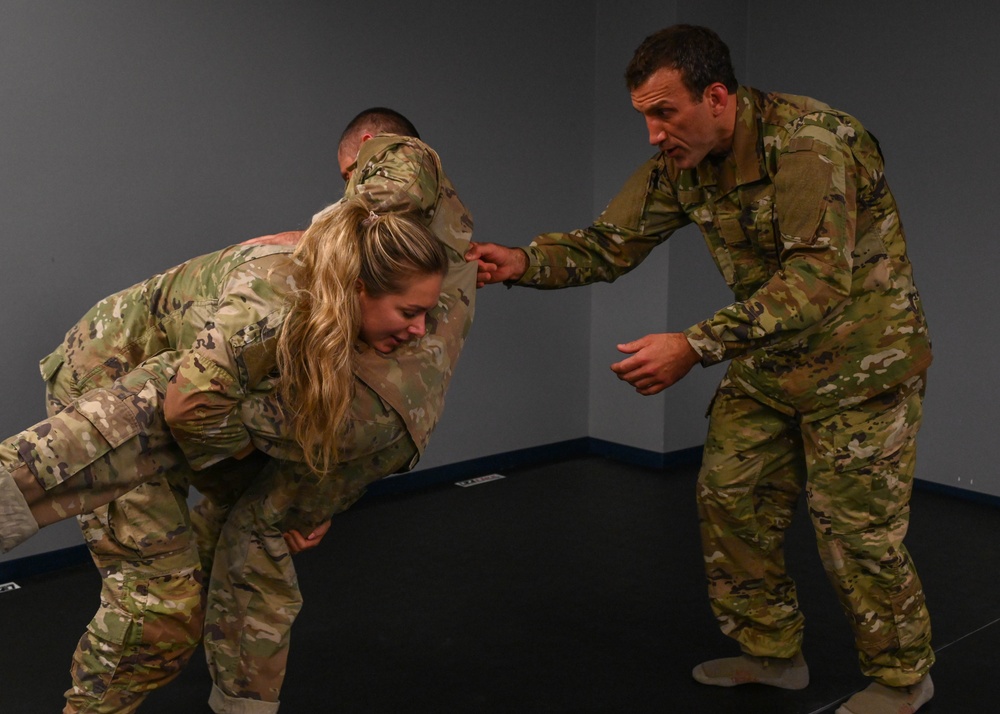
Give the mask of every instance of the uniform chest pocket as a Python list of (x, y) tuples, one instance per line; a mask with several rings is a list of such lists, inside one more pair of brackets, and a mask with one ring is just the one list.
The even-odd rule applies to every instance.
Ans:
[(247, 325), (230, 338), (229, 346), (234, 358), (240, 384), (246, 389), (253, 389), (263, 380), (276, 370), (276, 359), (277, 333), (270, 316), (268, 316), (258, 322)]
[(777, 264), (780, 255), (777, 236), (773, 189), (769, 186), (746, 186), (739, 189), (738, 196), (740, 215), (739, 220), (746, 239), (750, 242), (755, 253), (763, 260)]
[(737, 280), (735, 265), (725, 239), (720, 232), (715, 209), (711, 204), (706, 191), (700, 188), (678, 190), (677, 196), (685, 212), (693, 223), (698, 226), (715, 263), (727, 285), (731, 288), (735, 288)]
[(780, 268), (779, 252), (774, 221), (773, 193), (762, 187), (741, 187), (736, 194), (731, 194), (726, 202), (720, 206), (715, 218), (716, 228), (733, 263), (736, 293), (741, 300), (758, 289)]

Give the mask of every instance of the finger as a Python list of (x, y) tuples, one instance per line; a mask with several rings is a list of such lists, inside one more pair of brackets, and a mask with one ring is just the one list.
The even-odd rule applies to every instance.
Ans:
[(612, 371), (616, 373), (619, 377), (624, 378), (630, 373), (634, 372), (642, 368), (644, 363), (638, 358), (634, 356), (611, 365)]
[(644, 396), (651, 396), (657, 394), (665, 389), (667, 385), (658, 383), (653, 384), (642, 389), (637, 389), (638, 393)]
[(629, 354), (633, 354), (641, 350), (645, 345), (645, 338), (640, 338), (640, 339), (617, 345), (617, 349), (621, 352)]

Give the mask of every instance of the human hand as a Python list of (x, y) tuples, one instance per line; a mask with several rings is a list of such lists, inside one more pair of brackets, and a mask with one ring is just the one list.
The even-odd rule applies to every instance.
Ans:
[(474, 260), (478, 261), (477, 280), (477, 287), (482, 287), (487, 284), (499, 283), (520, 278), (528, 267), (527, 255), (522, 250), (491, 243), (478, 243), (472, 242), (465, 255), (466, 260), (470, 262)]
[(255, 445), (251, 442), (244, 447), (239, 451), (233, 454), (233, 458), (237, 460), (242, 460), (246, 458), (252, 454), (255, 450)]
[(298, 530), (292, 530), (282, 534), (289, 550), (293, 555), (318, 546), (332, 524), (330, 519), (321, 524), (307, 536), (303, 536)]
[(303, 231), (289, 231), (276, 234), (262, 236), (242, 242), (240, 245), (297, 245)]
[(632, 356), (610, 366), (620, 379), (632, 385), (638, 393), (647, 396), (656, 394), (683, 378), (700, 359), (682, 333), (660, 333), (648, 335), (632, 342), (618, 345), (618, 350)]

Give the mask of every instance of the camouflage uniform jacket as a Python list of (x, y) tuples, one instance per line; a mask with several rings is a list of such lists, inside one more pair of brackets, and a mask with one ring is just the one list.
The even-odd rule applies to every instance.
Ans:
[(416, 209), (435, 236), (445, 244), (449, 257), (449, 271), (444, 281), (438, 305), (428, 315), (427, 334), (419, 340), (403, 346), (387, 356), (363, 345), (355, 374), (377, 393), (401, 415), (418, 450), (421, 454), (444, 408), (444, 396), (474, 316), (476, 266), (464, 259), (473, 230), (472, 219), (443, 170), (438, 155), (419, 139), (383, 134), (361, 144), (356, 168), (347, 186), (346, 195), (365, 193), (385, 209)]
[(762, 92), (741, 86), (736, 93), (737, 115), (731, 151), (722, 157), (708, 157), (694, 169), (680, 170), (661, 152), (641, 166), (590, 229), (540, 235), (526, 250), (530, 266), (518, 284), (549, 288), (612, 280), (637, 266), (653, 248), (690, 221), (699, 227), (720, 272), (736, 296), (734, 302), (684, 332), (705, 366), (733, 358), (727, 376), (748, 394), (785, 413), (813, 420), (842, 410), (902, 383), (929, 367), (931, 354), (925, 320), (907, 256), (897, 207), (884, 176), (882, 155), (875, 139), (856, 119), (810, 98)]
[[(106, 372), (122, 374), (141, 364), (155, 374), (164, 398), (164, 416), (192, 468), (202, 469), (237, 453), (250, 443), (274, 457), (301, 462), (302, 454), (289, 437), (275, 399), (275, 348), (291, 288), (292, 246), (235, 246), (192, 260), (100, 301), (68, 332), (62, 346), (42, 361), (43, 377), (49, 378), (64, 362), (75, 372), (73, 380), (85, 390), (91, 374)], [(415, 205), (450, 249), (453, 264), (437, 306), (429, 313), (427, 336), (385, 357), (359, 342), (356, 374), (402, 417), (418, 453), (408, 464), (415, 464), (443, 407), (443, 396), (473, 317), (475, 274), (460, 253), (470, 238), (472, 222), (441, 169), (436, 153), (417, 140), (377, 136), (360, 162), (347, 194), (363, 190), (398, 208)], [(351, 433), (350, 461), (368, 452), (365, 434)], [(366, 423), (354, 408), (352, 427)]]
[(73, 371), (72, 381), (83, 394), (96, 382), (109, 381), (140, 366), (156, 376), (157, 389), (164, 394), (164, 414), (176, 440), (194, 469), (201, 469), (234, 454), (250, 443), (249, 433), (239, 418), (239, 404), (263, 383), (266, 391), (273, 386), (263, 380), (274, 367), (274, 334), (286, 315), (292, 265), (290, 246), (235, 246), (191, 260), (99, 301), (68, 332), (61, 347), (41, 361), (43, 377), (47, 379), (64, 364)]

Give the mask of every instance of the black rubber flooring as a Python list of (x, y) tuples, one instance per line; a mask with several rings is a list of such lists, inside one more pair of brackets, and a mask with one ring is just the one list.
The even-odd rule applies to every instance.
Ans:
[[(793, 693), (754, 685), (726, 689), (698, 685), (689, 670), (701, 660), (737, 653), (735, 647), (717, 631), (706, 602), (693, 499), (695, 469), (655, 471), (590, 457), (508, 472), (507, 478), (468, 488), (445, 485), (410, 494), (370, 497), (336, 519), (322, 547), (296, 559), (306, 605), (295, 627), (281, 710), (284, 714), (457, 713), (645, 714), (653, 712), (779, 714), (829, 712), (866, 683), (857, 669), (849, 631), (820, 566), (804, 510), (788, 534), (787, 557), (808, 622), (804, 649), (813, 681), (807, 689)], [(992, 663), (1000, 644), (1000, 553), (993, 542), (1000, 531), (1000, 508), (919, 489), (914, 496), (909, 546), (923, 579), (933, 620), (938, 663), (932, 671), (938, 695), (922, 711), (937, 714), (995, 711)], [(99, 582), (91, 566), (82, 566), (18, 581), (22, 589), (0, 595), (0, 713), (41, 714), (60, 711), (71, 650), (97, 605)], [(204, 713), (210, 684), (200, 652), (179, 679), (151, 697), (141, 710), (145, 714)]]

